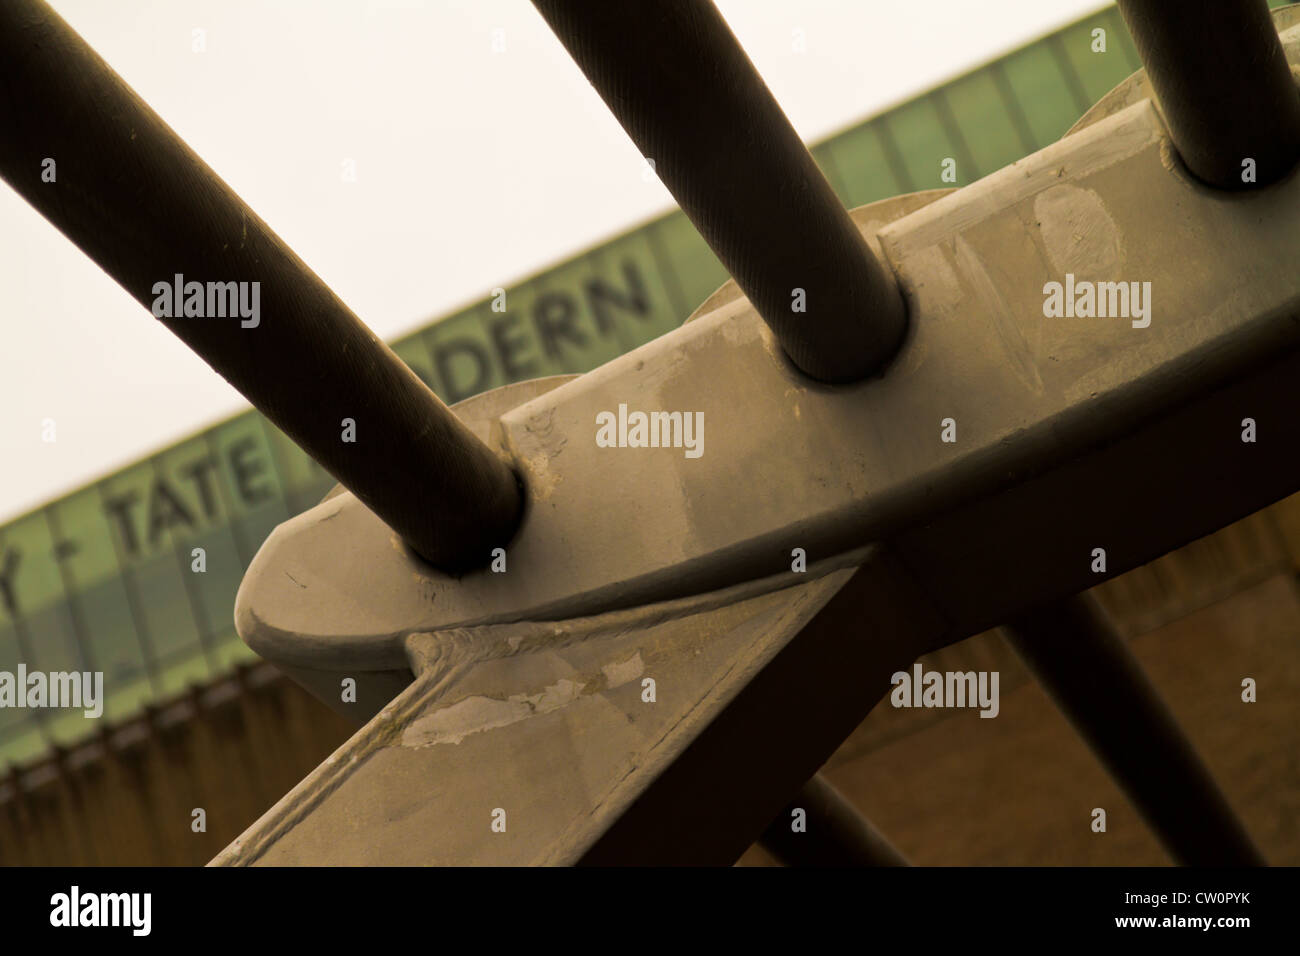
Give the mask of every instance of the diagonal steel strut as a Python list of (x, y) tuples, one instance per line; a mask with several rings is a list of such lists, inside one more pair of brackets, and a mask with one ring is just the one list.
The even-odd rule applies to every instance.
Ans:
[(1174, 717), (1096, 601), (1089, 596), (1081, 595), (1060, 602), (1031, 609), (1003, 627), (1005, 637), (1143, 814), (1175, 860), (1184, 865), (1221, 866), (1259, 866), (1265, 862)]

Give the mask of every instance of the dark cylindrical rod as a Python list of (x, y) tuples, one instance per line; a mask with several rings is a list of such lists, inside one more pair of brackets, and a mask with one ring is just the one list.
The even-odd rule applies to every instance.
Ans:
[(1300, 163), (1300, 96), (1265, 0), (1119, 0), (1120, 9), (1131, 33), (1178, 152), (1189, 170), (1205, 183), (1224, 189), (1250, 189), (1277, 181)]
[[(817, 774), (804, 785), (795, 799), (764, 831), (758, 842), (774, 857), (787, 866), (856, 866), (879, 867), (910, 865), (906, 859), (823, 775)], [(794, 828), (796, 811), (803, 811), (801, 830)]]
[(420, 381), (61, 18), (37, 0), (3, 0), (0, 17), (0, 174), (15, 190), (401, 536), (409, 546), (439, 569), (456, 572), (487, 563), (492, 547), (508, 542), (521, 515), (522, 497), (515, 474)]
[(1117, 635), (1092, 597), (1084, 594), (1028, 612), (1002, 629), (1013, 647), (1123, 789), (1178, 863), (1198, 866), (1257, 866), (1265, 862), (1172, 714), (1123, 640)]
[(777, 338), (790, 360), (811, 377), (828, 382), (851, 382), (880, 370), (899, 348), (907, 326), (903, 302), (892, 273), (878, 261), (716, 8), (707, 0), (622, 0), (606, 3), (534, 0), (535, 5), (600, 95)]

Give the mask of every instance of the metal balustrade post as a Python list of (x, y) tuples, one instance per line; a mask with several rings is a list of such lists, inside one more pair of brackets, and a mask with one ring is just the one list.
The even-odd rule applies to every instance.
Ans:
[[(179, 286), (187, 303), (168, 303), (159, 319), (397, 533), (416, 552), (441, 570), (456, 572), (487, 564), (493, 547), (507, 543), (521, 518), (522, 496), (516, 475), (443, 404), (64, 21), (39, 0), (7, 0), (0, 4), (0, 131), (0, 176), (147, 309), (159, 308), (159, 296)], [(220, 284), (221, 315), (189, 315), (189, 282), (200, 283), (199, 313), (214, 299), (210, 286)], [(229, 314), (226, 283), (247, 283), (239, 315)], [(46, 159), (55, 161), (55, 179), (45, 181)], [(355, 442), (342, 440), (350, 419)]]
[(796, 366), (813, 378), (829, 382), (855, 381), (880, 371), (900, 347), (907, 326), (903, 301), (893, 274), (878, 261), (718, 11), (709, 0), (629, 0), (596, 4), (557, 0), (533, 2), (636, 145), (752, 303)]
[(1265, 0), (1119, 0), (1119, 8), (1130, 30), (1178, 152), (1189, 170), (1206, 183), (1224, 189), (1247, 189), (1274, 183), (1292, 170), (1300, 159), (1300, 95)]

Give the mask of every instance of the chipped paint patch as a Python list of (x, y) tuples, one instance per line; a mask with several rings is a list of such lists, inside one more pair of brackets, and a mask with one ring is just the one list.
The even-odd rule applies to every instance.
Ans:
[(613, 663), (602, 666), (602, 671), (606, 677), (607, 687), (612, 688), (634, 681), (640, 678), (644, 672), (644, 663), (638, 650), (632, 657), (621, 663)]
[(504, 700), (480, 696), (472, 696), (413, 721), (402, 733), (401, 744), (406, 747), (423, 748), (445, 743), (458, 744), (470, 735), (495, 729), (560, 709), (578, 698), (586, 684), (562, 679), (535, 695), (512, 695)]
[(1064, 183), (1039, 193), (1033, 200), (1034, 218), (1039, 222), (1042, 243), (1055, 272), (1061, 274), (1074, 273), (1093, 281), (1107, 281), (1118, 277), (1122, 269), (1124, 257), (1120, 231), (1098, 194), (1092, 190)]
[(552, 406), (543, 409), (523, 421), (523, 436), (527, 444), (527, 451), (523, 456), (530, 479), (527, 483), (529, 491), (535, 500), (542, 501), (548, 499), (562, 480), (560, 473), (551, 471), (551, 462), (560, 455), (568, 441), (568, 435), (555, 423), (556, 408)]
[(530, 480), (526, 485), (536, 501), (544, 501), (551, 496), (562, 480), (562, 475), (550, 471), (550, 459), (544, 452), (530, 457), (526, 460)]

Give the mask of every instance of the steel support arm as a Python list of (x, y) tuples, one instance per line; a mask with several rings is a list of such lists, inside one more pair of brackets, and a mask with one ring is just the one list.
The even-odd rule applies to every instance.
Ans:
[[(359, 570), (390, 566), (386, 530), (343, 495), (282, 525), (251, 564), (235, 607), (241, 634), (264, 657), (310, 666), (323, 642), (338, 659), (402, 664), (402, 634), (502, 620), (561, 618), (667, 598), (789, 570), (792, 549), (828, 556), (873, 540), (927, 538), (936, 561), (991, 541), (1038, 537), (1044, 520), (1058, 528), (1050, 542), (1071, 582), (1051, 595), (1033, 592), (1048, 570), (1029, 565), (1023, 587), (1029, 598), (1063, 597), (1089, 587), (1089, 553), (1102, 546), (1112, 568), (1132, 567), (1284, 495), (1300, 484), (1286, 436), (1294, 424), (1263, 396), (1287, 385), (1271, 368), (1292, 361), (1300, 344), (1300, 271), (1263, 267), (1300, 242), (1300, 181), (1228, 201), (1197, 190), (1166, 164), (1168, 135), (1148, 100), (1128, 107), (962, 191), (903, 197), (855, 212), (859, 225), (897, 264), (918, 322), (889, 376), (841, 389), (815, 388), (790, 368), (760, 318), (738, 293), (714, 297), (709, 313), (591, 373), (500, 415), (498, 435), (524, 475), (532, 505), (511, 550), (509, 575), (478, 573), (453, 581), (412, 568), (391, 567), (395, 579), (417, 573), (422, 585), (369, 598), (354, 587)], [(703, 419), (701, 455), (689, 458), (684, 447), (605, 448), (596, 441), (602, 414), (617, 417), (660, 410)], [(1085, 284), (1134, 294), (1125, 315), (1047, 315), (1070, 288), (1071, 311)], [(1014, 516), (991, 539), (966, 533), (941, 542), (927, 531), (994, 505), (1003, 501)], [(1021, 585), (995, 561), (973, 571), (976, 604)], [(1070, 468), (1078, 483), (1051, 500), (1033, 494), (1034, 482), (1057, 467)], [(1240, 422), (1254, 415), (1270, 439), (1244, 445)], [(1094, 513), (1106, 506), (1125, 521), (1104, 520), (1104, 535)], [(1199, 402), (1201, 418), (1183, 424), (1182, 409)], [(1228, 399), (1233, 381), (1256, 396)], [(1202, 467), (1189, 465), (1209, 446), (1216, 452)], [(339, 560), (338, 535), (350, 541), (349, 556)]]
[[(477, 409), (528, 478), (531, 508), (510, 553), (510, 571), (446, 581), (394, 558), (372, 521), (343, 494), (281, 526), (254, 560), (236, 603), (240, 631), (254, 648), (327, 697), (342, 675), (374, 675), (376, 687), (410, 685), (353, 709), (358, 717), (379, 713), (347, 747), (220, 856), (218, 863), (357, 862), (730, 863), (759, 835), (889, 687), (890, 674), (924, 654), (1133, 568), (1300, 489), (1300, 419), (1291, 414), (1300, 367), (1300, 272), (1275, 266), (1279, 249), (1300, 247), (1300, 180), (1283, 180), (1266, 192), (1228, 197), (1203, 189), (1169, 161), (1170, 135), (1149, 100), (1123, 105), (1035, 155), (958, 192), (902, 197), (856, 211), (853, 219), (896, 268), (914, 317), (913, 332), (886, 377), (847, 388), (817, 388), (788, 366), (774, 337), (735, 286), (724, 287), (689, 324), (580, 378), (539, 394), (483, 396)], [(658, 410), (704, 415), (702, 454), (690, 458), (680, 444), (603, 446), (595, 437), (603, 415)], [(1096, 286), (1127, 284), (1128, 305), (1097, 314)], [(488, 827), (496, 809), (523, 825), (501, 840)], [(286, 571), (307, 588), (283, 586)]]

